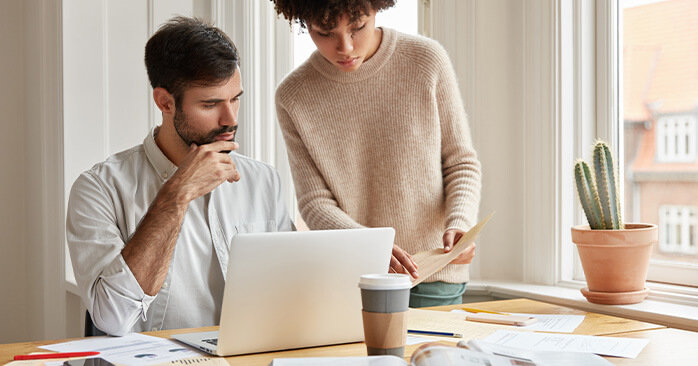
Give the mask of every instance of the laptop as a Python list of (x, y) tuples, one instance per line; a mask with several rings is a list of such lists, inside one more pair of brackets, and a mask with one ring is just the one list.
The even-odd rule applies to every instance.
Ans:
[(358, 282), (361, 275), (371, 273), (388, 273), (395, 233), (393, 228), (366, 228), (362, 229), (292, 232), (252, 233), (238, 234), (232, 239), (221, 314), (219, 331), (178, 334), (171, 337), (213, 355), (224, 356), (363, 341), (362, 305)]

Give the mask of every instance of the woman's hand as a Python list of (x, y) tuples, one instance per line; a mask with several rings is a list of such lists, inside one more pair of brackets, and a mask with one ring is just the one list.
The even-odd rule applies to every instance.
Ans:
[[(453, 247), (460, 239), (465, 233), (464, 231), (456, 229), (449, 229), (444, 233), (443, 238), (444, 252), (446, 253), (451, 251)], [(466, 250), (449, 263), (452, 264), (467, 264), (471, 263), (475, 255), (476, 244), (472, 243)]]
[(393, 247), (389, 273), (399, 273), (410, 274), (414, 278), (418, 278), (417, 265), (409, 254), (398, 246), (394, 245)]

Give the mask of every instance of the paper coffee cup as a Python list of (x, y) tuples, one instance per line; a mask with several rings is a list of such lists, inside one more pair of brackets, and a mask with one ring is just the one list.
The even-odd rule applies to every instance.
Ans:
[(370, 312), (389, 313), (407, 311), (409, 304), (409, 297), (412, 284), (409, 276), (405, 274), (370, 274), (361, 276), (359, 286), (361, 290), (363, 310)]
[(361, 292), (363, 310), (362, 311), (365, 340), (368, 355), (394, 355), (400, 357), (404, 357), (404, 347), (406, 342), (407, 324), (406, 318), (409, 304), (409, 298), (411, 286), (410, 276), (403, 274), (370, 274), (361, 276), (359, 284)]

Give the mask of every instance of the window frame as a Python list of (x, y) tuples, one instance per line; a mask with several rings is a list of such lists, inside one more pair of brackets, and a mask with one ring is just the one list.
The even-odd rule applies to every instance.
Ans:
[[(498, 211), (478, 239), (478, 252), (470, 268), (469, 296), (524, 297), (663, 324), (681, 324), (693, 320), (698, 296), (698, 288), (648, 282), (651, 292), (648, 299), (640, 304), (610, 307), (591, 304), (578, 291), (586, 285), (575, 246), (571, 241), (570, 226), (587, 223), (575, 193), (572, 168), (574, 160), (579, 157), (590, 159), (592, 144), (597, 137), (609, 141), (615, 155), (621, 158), (622, 135), (619, 131), (622, 70), (618, 68), (618, 54), (611, 51), (621, 49), (618, 30), (622, 29), (617, 0), (525, 2), (435, 1), (424, 0), (422, 14), (425, 34), (439, 41), (448, 52), (458, 77), (475, 145), (483, 165), (483, 197), (480, 214)], [(503, 73), (509, 76), (506, 90), (498, 90), (511, 113), (491, 113), (492, 86), (502, 86), (502, 80), (494, 73)], [(526, 131), (516, 139), (500, 133), (516, 133)], [(515, 115), (511, 123), (502, 123), (503, 116)], [(507, 189), (493, 194), (492, 189)], [(491, 57), (505, 53), (505, 58)], [(492, 168), (493, 164), (507, 169)], [(449, 22), (455, 16), (458, 22)]]
[[(649, 299), (657, 299), (669, 302), (673, 302), (679, 299), (685, 299), (686, 294), (698, 300), (698, 265), (686, 263), (678, 263), (650, 258), (646, 286), (651, 290)], [(615, 54), (615, 58), (607, 58), (615, 64), (606, 67), (617, 69), (617, 79), (613, 80), (614, 74), (610, 71), (605, 75), (597, 75), (597, 82), (601, 85), (616, 85), (618, 102), (623, 100), (622, 73), (620, 53), (623, 48), (621, 31), (623, 27), (623, 20), (620, 6), (622, 0), (604, 0), (597, 3), (597, 53)], [(601, 121), (602, 127), (618, 132), (623, 128), (620, 124), (623, 120), (621, 103), (617, 102), (614, 106), (615, 121)], [(623, 146), (623, 134), (618, 133), (618, 143), (615, 149), (615, 155), (622, 159), (624, 155), (619, 149)], [(624, 165), (622, 160), (618, 160), (619, 177), (625, 177)], [(624, 185), (620, 184), (621, 197), (624, 197)], [(604, 64), (597, 62), (598, 67)], [(601, 7), (601, 14), (598, 13)]]
[[(574, 155), (570, 156), (568, 151), (561, 150), (558, 157), (562, 161), (571, 161), (576, 157), (582, 157), (588, 160), (591, 154), (591, 146), (595, 138), (608, 141), (616, 159), (620, 177), (625, 177), (623, 157), (622, 110), (623, 91), (621, 59), (622, 41), (621, 32), (623, 25), (619, 0), (602, 0), (593, 5), (582, 1), (569, 2), (557, 1), (561, 23), (571, 19), (571, 29), (558, 25), (560, 39), (572, 39), (572, 54), (559, 51), (560, 63), (574, 65), (566, 72), (573, 73), (574, 77), (564, 76), (564, 67), (558, 76), (563, 85), (560, 101), (572, 99), (574, 114), (568, 117), (562, 112), (562, 118), (571, 118), (574, 126)], [(647, 285), (651, 290), (650, 299), (672, 302), (685, 300), (685, 296), (698, 297), (698, 290), (691, 286), (698, 286), (698, 266), (687, 264), (679, 264), (652, 259), (648, 270)], [(559, 274), (555, 281), (558, 286), (580, 288), (585, 286), (585, 280), (577, 252), (569, 237), (562, 236), (558, 249), (561, 254), (558, 258)], [(560, 222), (559, 231), (564, 232), (570, 227), (565, 222), (587, 224), (572, 185), (562, 184), (563, 197), (573, 197), (575, 209), (567, 210), (564, 202), (560, 200)], [(562, 183), (573, 180), (571, 170), (562, 166), (558, 172), (558, 178)], [(595, 85), (585, 85), (585, 80), (595, 80)], [(620, 184), (621, 197), (624, 197), (624, 185)], [(595, 119), (584, 118), (585, 114), (595, 116)], [(675, 279), (681, 279), (681, 284), (677, 284)], [(560, 103), (560, 108), (564, 109), (565, 104)], [(565, 45), (558, 45), (563, 51)], [(593, 96), (593, 101), (588, 100)]]
[[(579, 156), (589, 161), (592, 143), (597, 139), (608, 141), (615, 157), (620, 177), (624, 177), (622, 118), (622, 102), (623, 98), (621, 56), (623, 23), (619, 0), (604, 0), (595, 2), (558, 0), (549, 3), (527, 2), (522, 7), (524, 19), (524, 101), (526, 106), (524, 116), (526, 129), (523, 164), (527, 168), (523, 177), (524, 192), (523, 223), (523, 275), (519, 280), (527, 284), (539, 284), (580, 289), (586, 285), (577, 250), (571, 241), (570, 226), (587, 223), (578, 201), (574, 186), (572, 164)], [(698, 299), (698, 280), (698, 266), (677, 265), (655, 260), (650, 263), (647, 286), (652, 290), (649, 299), (671, 303), (684, 303)], [(673, 279), (682, 279), (682, 285), (667, 284)], [(624, 186), (620, 185), (621, 197), (624, 197)]]

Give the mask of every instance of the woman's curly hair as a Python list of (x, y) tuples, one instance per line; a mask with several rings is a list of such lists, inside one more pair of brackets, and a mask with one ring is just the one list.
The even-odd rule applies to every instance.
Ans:
[(315, 24), (327, 30), (335, 28), (339, 19), (347, 14), (351, 23), (356, 22), (361, 16), (369, 14), (370, 10), (380, 11), (391, 7), (395, 4), (396, 0), (271, 0), (275, 5), (275, 9), (278, 15), (283, 14), (291, 25), (295, 22), (299, 24), (301, 28), (306, 28), (310, 24)]

